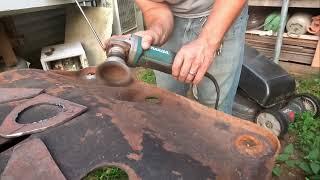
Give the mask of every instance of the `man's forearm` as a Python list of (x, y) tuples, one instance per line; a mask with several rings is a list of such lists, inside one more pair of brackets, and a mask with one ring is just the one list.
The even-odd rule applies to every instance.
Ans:
[(214, 4), (214, 6), (211, 12), (206, 23), (199, 36), (199, 38), (204, 39), (209, 45), (210, 46), (215, 47), (219, 44), (221, 43), (225, 34), (228, 30), (234, 21), (239, 15), (241, 13), (242, 9), (246, 3), (246, 0), (216, 0)]
[(169, 8), (167, 4), (163, 3), (159, 3), (153, 2), (149, 0), (136, 0), (136, 2), (140, 8), (143, 14), (145, 24), (148, 30), (150, 30), (154, 31), (157, 35), (156, 39), (155, 40), (155, 44), (160, 45), (162, 45), (169, 37), (173, 29), (173, 26), (174, 22), (172, 13)]

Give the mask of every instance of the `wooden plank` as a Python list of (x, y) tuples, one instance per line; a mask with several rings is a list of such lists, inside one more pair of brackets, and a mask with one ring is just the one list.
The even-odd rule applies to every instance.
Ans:
[[(320, 8), (320, 4), (318, 0), (290, 0), (289, 5), (289, 7), (295, 7), (312, 8)], [(281, 7), (282, 5), (282, 1), (280, 0), (249, 0), (249, 6), (266, 6), (277, 7)]]
[[(297, 45), (305, 47), (314, 48), (314, 50), (317, 46), (317, 40), (313, 40), (297, 39), (286, 37), (284, 38), (283, 39), (283, 44), (293, 45)], [(274, 36), (262, 36), (251, 34), (246, 34), (246, 40), (254, 40), (259, 41), (265, 43), (275, 44), (276, 40), (276, 37)]]
[[(309, 54), (314, 57), (315, 49), (301, 47), (299, 46), (293, 46), (284, 44), (282, 47), (282, 50), (286, 51), (290, 51)], [(254, 47), (259, 47), (268, 48), (273, 50), (274, 48), (274, 44), (270, 44), (262, 43), (254, 41), (246, 41), (247, 44)]]
[[(287, 61), (300, 63), (304, 64), (311, 65), (313, 57), (314, 56), (308, 55), (310, 54), (300, 53), (295, 53), (286, 51), (282, 51), (280, 55), (280, 60), (283, 61)], [(269, 58), (273, 58), (274, 50), (272, 49), (256, 47), (253, 48), (255, 48), (260, 52)]]
[[(319, 40), (320, 38), (319, 36), (313, 35), (302, 35), (298, 37), (292, 37), (287, 35), (289, 34), (285, 33), (284, 32), (283, 37), (287, 37), (295, 39), (299, 39), (314, 40)], [(274, 36), (274, 37), (277, 35), (272, 35), (274, 34), (270, 31), (254, 30), (247, 30), (246, 33), (249, 34), (254, 34), (262, 36)]]
[(316, 51), (314, 55), (313, 62), (312, 60), (312, 65), (310, 66), (318, 68), (320, 67), (320, 41), (319, 39)]
[(12, 47), (10, 40), (6, 33), (2, 24), (0, 23), (0, 56), (2, 56), (3, 59), (7, 67), (15, 66), (17, 63), (17, 59)]
[(297, 63), (282, 62), (280, 61), (279, 63), (282, 68), (283, 68), (291, 74), (297, 75), (298, 76), (315, 75), (320, 75), (320, 68), (317, 68), (306, 65), (296, 64)]

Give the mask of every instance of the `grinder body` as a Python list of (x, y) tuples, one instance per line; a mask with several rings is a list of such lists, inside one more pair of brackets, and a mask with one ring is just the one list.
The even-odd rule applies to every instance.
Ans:
[(133, 35), (131, 36), (132, 40), (132, 45), (129, 54), (129, 58), (126, 64), (132, 67), (144, 67), (153, 69), (170, 74), (171, 74), (171, 69), (175, 55), (176, 54), (170, 51), (159, 47), (153, 46), (151, 46), (148, 50), (144, 50), (142, 47), (142, 38), (138, 36)]
[(130, 38), (121, 38), (110, 40), (109, 44), (107, 47), (107, 60), (98, 66), (97, 71), (97, 75), (99, 79), (100, 79), (108, 85), (115, 86), (125, 86), (129, 84), (132, 80), (132, 75), (131, 71), (129, 67), (143, 67), (152, 69), (171, 74), (171, 70), (173, 62), (175, 55), (175, 53), (165, 49), (158, 47), (152, 46), (147, 50), (142, 49), (142, 38), (132, 34)]

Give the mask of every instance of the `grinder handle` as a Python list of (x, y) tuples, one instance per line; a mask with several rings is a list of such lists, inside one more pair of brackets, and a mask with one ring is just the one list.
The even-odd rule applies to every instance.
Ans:
[(144, 67), (157, 70), (163, 72), (170, 74), (171, 74), (172, 70), (172, 67), (175, 55), (177, 54), (175, 53), (170, 51), (159, 47), (151, 46), (150, 49), (146, 50), (143, 52), (141, 58), (140, 56), (139, 64)]
[(176, 53), (172, 52), (169, 50), (164, 49), (160, 47), (152, 46), (147, 50), (143, 50), (142, 46), (141, 45), (142, 39), (140, 36), (132, 35), (132, 39), (133, 38), (135, 43), (133, 43), (134, 48), (130, 49), (134, 52), (133, 60), (129, 60), (128, 66), (139, 67), (144, 67), (153, 69), (170, 74), (171, 74), (171, 70), (172, 66)]

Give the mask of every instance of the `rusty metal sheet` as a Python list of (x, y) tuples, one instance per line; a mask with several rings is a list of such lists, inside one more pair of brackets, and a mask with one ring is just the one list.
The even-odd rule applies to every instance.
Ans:
[[(58, 98), (45, 94), (40, 95), (21, 104), (20, 104), (13, 109), (2, 122), (0, 126), (0, 136), (7, 138), (19, 137), (25, 135), (43, 131), (48, 128), (57, 126), (68, 121), (82, 113), (87, 109), (86, 107), (75, 103)], [(46, 119), (41, 119), (40, 121), (31, 123), (22, 124), (15, 122), (21, 112), (29, 108), (41, 105), (45, 104), (52, 105), (56, 106), (61, 107), (61, 112), (59, 112), (54, 116), (50, 118)]]
[[(132, 179), (233, 179), (271, 179), (271, 171), (274, 164), (275, 157), (279, 151), (280, 145), (278, 139), (272, 133), (249, 122), (206, 107), (183, 97), (155, 87), (138, 82), (134, 83), (128, 87), (109, 87), (99, 83), (94, 79), (83, 78), (87, 74), (82, 72), (68, 73), (45, 72), (40, 70), (19, 70), (10, 72), (14, 78), (6, 79), (7, 73), (0, 74), (0, 86), (39, 87), (46, 89), (46, 93), (64, 99), (87, 106), (88, 110), (81, 115), (64, 124), (43, 132), (31, 135), (31, 138), (39, 138), (43, 140), (54, 159), (67, 179), (80, 179), (93, 169), (105, 165), (115, 164), (126, 171)], [(8, 159), (11, 155), (10, 150), (0, 154), (0, 159)], [(7, 161), (0, 161), (0, 168), (6, 165)], [(0, 106), (0, 110), (7, 108), (15, 108)], [(157, 101), (148, 101), (156, 97)], [(0, 114), (0, 121), (5, 117)]]
[(15, 101), (27, 98), (31, 98), (43, 92), (44, 91), (43, 89), (29, 88), (0, 88), (0, 104), (3, 103), (9, 102), (11, 101)]
[(64, 180), (66, 179), (52, 158), (46, 147), (43, 142), (39, 139), (31, 139), (27, 141), (20, 144), (13, 149), (13, 152), (4, 171), (1, 176), (1, 180), (60, 180)]

